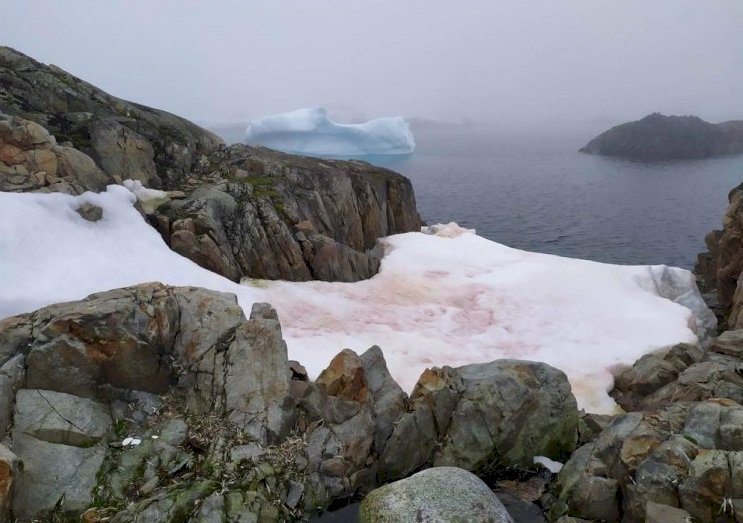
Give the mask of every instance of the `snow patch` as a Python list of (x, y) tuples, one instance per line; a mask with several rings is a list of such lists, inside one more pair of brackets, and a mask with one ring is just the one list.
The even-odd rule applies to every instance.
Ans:
[(558, 462), (544, 456), (533, 456), (533, 464), (540, 464), (549, 470), (552, 474), (556, 474), (560, 472), (564, 466), (563, 463)]
[[(379, 274), (370, 280), (353, 283), (259, 281), (257, 285), (239, 285), (206, 270), (170, 250), (134, 208), (135, 195), (123, 186), (109, 186), (105, 193), (86, 193), (78, 197), (62, 194), (0, 193), (0, 318), (63, 301), (76, 300), (95, 292), (151, 281), (183, 286), (198, 286), (235, 294), (247, 314), (255, 301), (270, 302), (279, 312), (290, 358), (301, 361), (313, 379), (342, 348), (350, 348), (360, 353), (376, 343), (383, 349), (392, 376), (409, 392), (425, 368), (445, 365), (456, 366), (505, 358), (543, 361), (566, 372), (580, 407), (595, 413), (611, 413), (616, 406), (607, 393), (613, 384), (612, 368), (631, 364), (643, 354), (684, 342), (695, 342), (714, 321), (688, 271), (660, 266), (619, 266), (521, 251), (488, 240), (454, 224), (429, 227), (426, 233), (407, 233), (383, 239), (386, 254)], [(104, 208), (104, 219), (93, 223), (84, 220), (74, 211), (84, 201)]]
[(269, 116), (252, 121), (246, 128), (246, 139), (248, 143), (259, 144), (286, 152), (307, 155), (345, 157), (372, 155), (396, 155), (413, 153), (415, 146), (414, 138), (408, 123), (401, 117), (388, 117), (375, 119), (361, 124), (338, 124), (329, 119), (326, 109), (319, 107), (296, 110), (292, 112)]

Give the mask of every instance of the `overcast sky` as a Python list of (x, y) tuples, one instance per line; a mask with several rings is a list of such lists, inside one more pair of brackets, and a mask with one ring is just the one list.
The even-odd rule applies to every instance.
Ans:
[(677, 114), (696, 114), (713, 121), (743, 117), (743, 0), (459, 0), (455, 1), (417, 0), (0, 0), (0, 41), (44, 62), (55, 64), (120, 97), (162, 108), (203, 123), (234, 122), (306, 106), (323, 105), (345, 120), (392, 115), (449, 120), (469, 119), (509, 125), (547, 123), (613, 123), (637, 118), (654, 111)]

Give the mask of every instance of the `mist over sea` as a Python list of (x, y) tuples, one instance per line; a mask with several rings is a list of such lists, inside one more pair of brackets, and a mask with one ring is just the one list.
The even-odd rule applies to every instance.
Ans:
[[(407, 156), (367, 157), (366, 161), (398, 171), (413, 180), (419, 212), (427, 223), (455, 221), (462, 226), (476, 229), (480, 235), (515, 248), (619, 264), (664, 264), (692, 268), (698, 252), (705, 250), (704, 235), (721, 226), (729, 191), (743, 181), (743, 155), (715, 159), (648, 164), (581, 154), (577, 150), (604, 128), (521, 130), (500, 130), (481, 125), (417, 124), (412, 125), (417, 145), (415, 153)], [(240, 141), (244, 126), (213, 128), (229, 142)]]

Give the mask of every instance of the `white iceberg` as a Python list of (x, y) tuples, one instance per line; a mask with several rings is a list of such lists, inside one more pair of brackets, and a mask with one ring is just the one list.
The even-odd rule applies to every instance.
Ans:
[[(566, 372), (580, 407), (592, 412), (611, 412), (616, 406), (607, 393), (613, 382), (612, 371), (616, 366), (629, 365), (644, 354), (682, 342), (693, 342), (714, 328), (714, 317), (703, 303), (689, 271), (663, 266), (619, 266), (521, 251), (492, 242), (454, 224), (424, 229), (426, 233), (401, 234), (384, 239), (385, 252), (380, 273), (370, 280), (353, 283), (303, 282), (262, 282), (258, 285), (240, 285), (206, 270), (170, 250), (159, 235), (134, 208), (135, 195), (122, 186), (109, 186), (105, 193), (74, 196), (62, 194), (0, 193), (0, 318), (63, 301), (80, 299), (92, 293), (149, 281), (185, 286), (198, 286), (236, 294), (242, 307), (248, 312), (255, 301), (270, 302), (278, 311), (290, 357), (303, 363), (314, 378), (343, 347), (360, 352), (377, 343), (383, 350), (392, 376), (409, 392), (425, 367), (449, 365), (456, 366), (505, 358), (544, 361)], [(86, 201), (103, 208), (103, 220), (88, 222), (74, 210)]]
[(246, 128), (246, 142), (256, 144), (290, 153), (319, 156), (348, 157), (371, 155), (399, 155), (412, 153), (415, 148), (414, 138), (408, 123), (401, 117), (387, 117), (375, 119), (361, 124), (338, 124), (329, 119), (325, 108), (318, 107), (297, 110), (292, 112), (269, 116), (252, 121)]

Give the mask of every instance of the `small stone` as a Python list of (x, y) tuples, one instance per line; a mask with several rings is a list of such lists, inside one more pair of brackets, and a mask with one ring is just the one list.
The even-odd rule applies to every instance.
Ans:
[(288, 508), (293, 509), (298, 505), (304, 492), (304, 484), (291, 480), (290, 483), (290, 488), (286, 499), (285, 504)]
[(76, 211), (82, 218), (88, 221), (92, 222), (96, 222), (103, 218), (103, 209), (100, 207), (89, 203), (85, 203), (79, 207)]

